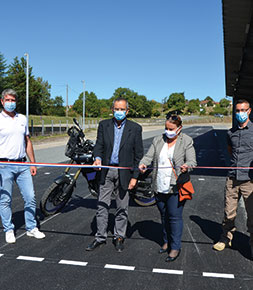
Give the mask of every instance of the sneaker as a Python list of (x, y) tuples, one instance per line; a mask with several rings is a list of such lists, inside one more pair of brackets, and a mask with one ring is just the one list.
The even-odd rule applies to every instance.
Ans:
[(231, 247), (232, 245), (232, 243), (230, 239), (226, 237), (222, 238), (221, 239), (221, 240), (217, 242), (217, 243), (213, 245), (213, 249), (218, 251), (222, 251), (227, 247)]
[(16, 241), (16, 237), (15, 239), (14, 231), (12, 230), (10, 230), (6, 232), (5, 235), (5, 239), (7, 243), (15, 243)]
[(28, 231), (26, 232), (27, 236), (36, 238), (37, 239), (41, 239), (45, 238), (45, 234), (39, 231), (40, 230), (36, 227), (30, 231)]

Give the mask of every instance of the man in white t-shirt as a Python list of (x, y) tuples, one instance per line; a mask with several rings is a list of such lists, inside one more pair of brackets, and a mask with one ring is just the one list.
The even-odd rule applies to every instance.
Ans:
[(1, 102), (3, 109), (0, 115), (0, 162), (6, 162), (6, 164), (0, 164), (0, 214), (5, 234), (6, 243), (15, 243), (14, 225), (12, 222), (12, 214), (11, 207), (13, 183), (15, 181), (19, 188), (24, 201), (24, 214), (26, 227), (27, 233), (26, 231), (27, 236), (39, 239), (45, 238), (45, 234), (38, 230), (35, 216), (36, 212), (36, 203), (32, 178), (32, 175), (36, 175), (37, 170), (35, 166), (17, 166), (7, 163), (10, 162), (25, 162), (27, 156), (31, 162), (35, 162), (33, 147), (29, 135), (27, 120), (25, 116), (16, 112), (16, 107), (17, 95), (15, 91), (11, 89), (7, 89), (2, 92)]

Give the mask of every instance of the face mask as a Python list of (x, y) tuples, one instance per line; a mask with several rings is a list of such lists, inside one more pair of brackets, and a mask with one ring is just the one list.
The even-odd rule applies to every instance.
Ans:
[(175, 131), (165, 130), (165, 133), (167, 138), (171, 139), (177, 136), (177, 133)]
[(236, 113), (236, 118), (239, 123), (243, 123), (248, 119), (248, 115), (247, 112), (238, 112), (240, 113)]
[(117, 121), (119, 121), (123, 120), (126, 116), (126, 111), (114, 111), (114, 116)]
[(16, 108), (16, 102), (5, 102), (4, 107), (4, 109), (8, 112), (13, 112)]

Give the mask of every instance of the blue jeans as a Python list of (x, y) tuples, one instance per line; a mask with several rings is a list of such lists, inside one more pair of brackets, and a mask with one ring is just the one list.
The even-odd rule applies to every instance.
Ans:
[(26, 228), (29, 231), (36, 227), (37, 223), (35, 218), (36, 208), (36, 203), (33, 184), (32, 177), (30, 171), (30, 167), (26, 166), (0, 165), (0, 213), (4, 230), (5, 232), (14, 229), (14, 225), (12, 222), (12, 215), (11, 206), (12, 200), (13, 182), (15, 181), (19, 188), (24, 201), (24, 212)]
[(163, 242), (169, 244), (171, 250), (177, 250), (181, 249), (181, 240), (183, 228), (183, 221), (182, 217), (183, 209), (185, 202), (179, 202), (178, 194), (167, 194), (157, 193), (156, 198), (157, 206), (160, 212), (161, 216), (162, 227), (163, 235)]

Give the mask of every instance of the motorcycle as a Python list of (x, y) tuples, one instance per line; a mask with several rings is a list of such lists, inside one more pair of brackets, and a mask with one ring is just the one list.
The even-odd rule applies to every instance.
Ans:
[[(56, 178), (52, 184), (47, 188), (42, 197), (40, 203), (40, 209), (45, 216), (53, 215), (62, 210), (70, 199), (76, 186), (76, 182), (81, 172), (88, 184), (88, 188), (92, 196), (98, 197), (99, 179), (100, 172), (88, 167), (78, 169), (72, 178), (70, 173), (71, 167), (67, 167), (62, 175)], [(85, 138), (85, 135), (76, 119), (74, 118), (74, 123), (72, 127), (68, 129), (67, 133), (69, 136), (65, 151), (65, 155), (70, 159), (69, 164), (79, 164), (92, 165), (94, 161), (93, 151), (95, 144), (90, 140)], [(152, 184), (151, 169), (148, 169), (144, 174), (140, 174), (138, 178), (137, 185), (133, 190), (129, 191), (130, 196), (139, 206), (150, 206), (156, 203), (155, 197), (151, 187)]]

